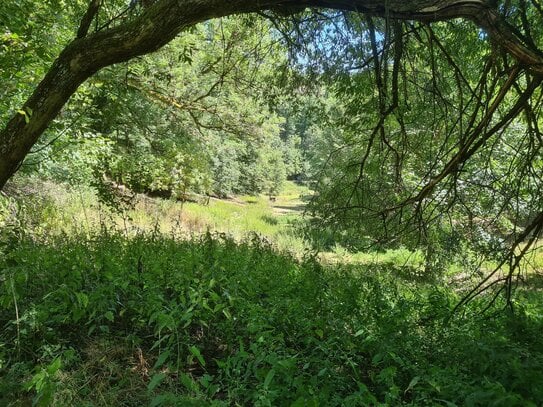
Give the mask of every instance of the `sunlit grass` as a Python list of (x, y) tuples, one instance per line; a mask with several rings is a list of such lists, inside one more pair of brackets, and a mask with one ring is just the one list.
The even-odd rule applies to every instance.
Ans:
[(32, 219), (38, 219), (35, 231), (44, 230), (71, 234), (83, 231), (90, 233), (95, 232), (104, 227), (109, 227), (122, 230), (131, 235), (136, 233), (154, 230), (163, 234), (186, 235), (200, 234), (209, 231), (225, 233), (237, 239), (242, 239), (250, 233), (256, 233), (270, 240), (280, 249), (301, 252), (305, 249), (305, 244), (301, 238), (293, 234), (293, 223), (301, 218), (304, 203), (302, 199), (310, 194), (308, 188), (291, 182), (286, 182), (284, 191), (277, 195), (274, 202), (266, 196), (243, 196), (225, 200), (211, 198), (206, 202), (184, 202), (138, 195), (132, 201), (132, 205), (116, 211), (101, 204), (93, 189), (78, 186), (70, 187), (42, 181), (25, 180), (31, 193), (25, 197), (23, 212), (27, 212)]
[[(213, 231), (227, 234), (239, 240), (251, 233), (256, 233), (268, 239), (281, 250), (288, 250), (299, 255), (303, 254), (310, 246), (295, 230), (295, 224), (301, 220), (304, 206), (312, 193), (307, 187), (291, 182), (286, 182), (282, 191), (272, 200), (267, 196), (241, 196), (224, 200), (212, 198), (207, 202), (184, 202), (138, 195), (135, 199), (133, 208), (118, 212), (112, 211), (100, 203), (94, 191), (90, 188), (79, 186), (68, 187), (44, 181), (25, 178), (21, 192), (26, 194), (17, 213), (28, 213), (32, 219), (34, 232), (53, 231), (71, 234), (82, 231), (95, 232), (104, 226), (122, 230), (131, 235), (144, 231), (156, 231), (167, 235), (186, 236)], [(338, 245), (331, 250), (320, 254), (321, 260), (326, 263), (335, 263), (368, 265), (372, 264), (391, 265), (421, 271), (425, 268), (424, 255), (421, 251), (412, 251), (405, 248), (390, 249), (386, 251), (364, 251), (353, 253)], [(543, 273), (543, 241), (539, 241), (521, 262), (521, 271), (526, 274)], [(466, 274), (465, 265), (453, 263), (448, 266), (447, 275)], [(496, 266), (496, 261), (484, 261), (480, 270), (484, 273), (490, 273)], [(8, 216), (11, 209), (5, 207), (0, 213), (0, 227), (3, 221), (2, 216)], [(501, 273), (508, 273), (505, 265)], [(0, 204), (7, 205), (5, 198)]]

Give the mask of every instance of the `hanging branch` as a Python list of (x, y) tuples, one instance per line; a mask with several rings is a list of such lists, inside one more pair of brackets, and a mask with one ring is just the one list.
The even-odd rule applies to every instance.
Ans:
[[(543, 212), (542, 210), (515, 240), (507, 254), (493, 270), (480, 282), (466, 294), (454, 308), (451, 314), (451, 317), (457, 312), (459, 308), (466, 304), (482, 293), (501, 282), (506, 282), (506, 285), (501, 287), (493, 297), (491, 301), (483, 311), (484, 312), (491, 307), (494, 302), (502, 291), (506, 289), (506, 300), (507, 306), (512, 307), (511, 299), (512, 289), (512, 277), (514, 273), (518, 268), (522, 259), (535, 243), (543, 230)], [(508, 274), (504, 278), (491, 280), (502, 268), (508, 262), (509, 266)], [(517, 251), (523, 243), (524, 245), (518, 254)]]
[(507, 123), (515, 117), (523, 108), (525, 103), (539, 85), (542, 80), (538, 79), (532, 80), (524, 93), (504, 117), (494, 126), (489, 130), (485, 131), (486, 126), (489, 124), (495, 112), (516, 80), (521, 69), (518, 66), (513, 69), (508, 78), (486, 113), (484, 118), (480, 121), (478, 125), (472, 132), (458, 152), (452, 157), (439, 174), (433, 177), (415, 196), (408, 199), (400, 205), (403, 206), (408, 204), (420, 202), (431, 194), (437, 185), (453, 172), (476, 152), (484, 143), (488, 139)]

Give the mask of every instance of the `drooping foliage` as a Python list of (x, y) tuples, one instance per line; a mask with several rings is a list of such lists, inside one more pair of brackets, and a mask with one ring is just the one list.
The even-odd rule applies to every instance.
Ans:
[[(501, 265), (509, 262), (510, 270), (502, 278), (509, 281), (518, 263), (516, 256), (527, 241), (531, 245), (542, 228), (541, 202), (542, 172), (541, 96), (540, 76), (535, 76), (489, 41), (484, 32), (476, 29), (467, 21), (453, 21), (432, 25), (373, 19), (355, 14), (320, 14), (320, 20), (311, 19), (308, 25), (319, 27), (314, 37), (299, 34), (298, 43), (304, 46), (305, 55), (328, 61), (328, 69), (323, 72), (320, 63), (316, 71), (301, 61), (302, 67), (326, 81), (322, 89), (328, 101), (328, 109), (322, 109), (320, 120), (310, 133), (314, 140), (313, 164), (322, 167), (311, 209), (320, 227), (329, 231), (327, 242), (340, 242), (354, 249), (373, 247), (384, 248), (394, 246), (423, 247), (426, 252), (429, 269), (438, 269), (458, 253), (464, 260), (470, 252), (475, 266), (481, 265), (479, 255), (498, 260)], [(537, 28), (532, 33), (532, 40), (539, 43), (543, 40)], [(344, 46), (329, 46), (340, 37)]]

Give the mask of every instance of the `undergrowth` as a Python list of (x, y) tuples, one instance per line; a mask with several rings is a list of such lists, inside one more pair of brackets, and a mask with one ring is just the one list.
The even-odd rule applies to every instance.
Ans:
[(383, 265), (323, 265), (311, 257), (301, 261), (276, 249), (255, 235), (238, 243), (224, 235), (209, 233), (183, 241), (155, 232), (129, 237), (108, 229), (85, 235), (31, 235), (4, 228), (1, 246), (0, 269), (0, 405), (117, 406), (248, 406), (353, 406), (402, 405), (535, 406), (543, 400), (543, 299), (540, 292), (525, 290), (518, 292), (516, 314), (476, 315), (488, 298), (472, 303), (467, 311), (449, 320), (450, 312), (459, 299), (452, 288), (435, 283), (409, 282), (398, 278)]

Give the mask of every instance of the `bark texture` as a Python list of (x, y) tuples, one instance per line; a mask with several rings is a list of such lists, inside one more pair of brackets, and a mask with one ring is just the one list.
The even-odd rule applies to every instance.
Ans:
[[(374, 16), (386, 16), (391, 18), (429, 22), (458, 18), (471, 20), (488, 33), (492, 38), (536, 76), (543, 76), (543, 55), (540, 50), (533, 49), (523, 43), (487, 0), (279, 0), (158, 0), (140, 15), (114, 28), (87, 35), (89, 23), (83, 19), (78, 35), (61, 53), (35, 91), (22, 108), (28, 115), (17, 113), (0, 133), (0, 190), (14, 173), (37, 140), (71, 96), (84, 81), (103, 67), (128, 60), (134, 57), (155, 51), (170, 41), (183, 30), (205, 20), (234, 14), (247, 13), (270, 9), (290, 8), (294, 6), (318, 7), (354, 11)], [(91, 6), (99, 2), (91, 0)]]

